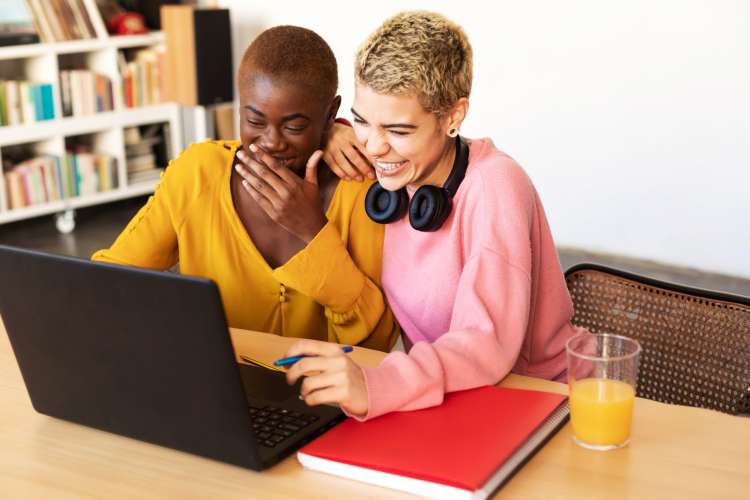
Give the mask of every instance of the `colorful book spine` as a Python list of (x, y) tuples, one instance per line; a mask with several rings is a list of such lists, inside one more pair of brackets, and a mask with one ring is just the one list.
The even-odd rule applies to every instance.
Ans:
[(53, 90), (51, 84), (41, 84), (42, 106), (43, 110), (42, 114), (43, 120), (47, 120), (54, 119), (54, 109)]
[(5, 92), (6, 82), (0, 80), (0, 126), (4, 126), (8, 124), (7, 117), (7, 113), (5, 96)]
[(33, 123), (35, 120), (35, 110), (32, 91), (32, 85), (28, 82), (21, 82), (20, 88), (20, 92), (22, 115), (22, 119), (23, 123)]
[(44, 120), (44, 110), (42, 92), (40, 84), (34, 84), (32, 87), (32, 91), (35, 113), (35, 120), (40, 121)]
[(45, 83), (35, 83), (24, 81), (7, 80), (0, 82), (0, 126), (9, 126), (21, 125), (54, 118), (53, 84)]
[(5, 101), (7, 121), (7, 125), (17, 125), (22, 123), (22, 119), (21, 100), (19, 95), (20, 89), (20, 82), (16, 81), (7, 81), (5, 84)]

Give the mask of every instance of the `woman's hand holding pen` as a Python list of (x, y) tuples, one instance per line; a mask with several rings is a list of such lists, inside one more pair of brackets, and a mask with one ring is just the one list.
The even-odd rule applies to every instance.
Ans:
[(251, 158), (241, 149), (237, 154), (239, 163), (234, 167), (242, 178), (242, 186), (271, 219), (308, 244), (326, 224), (327, 220), (323, 211), (317, 176), (317, 165), (323, 153), (319, 150), (315, 151), (307, 161), (304, 180), (275, 158), (251, 143), (249, 147), (255, 157)]
[(365, 416), (368, 410), (368, 395), (362, 368), (353, 361), (344, 352), (339, 345), (331, 343), (311, 340), (301, 340), (293, 345), (286, 353), (285, 357), (302, 355), (306, 356), (291, 366), (287, 372), (286, 377), (289, 384), (294, 384), (301, 376), (305, 377), (301, 386), (300, 397), (310, 406), (322, 404), (337, 404), (352, 415)]

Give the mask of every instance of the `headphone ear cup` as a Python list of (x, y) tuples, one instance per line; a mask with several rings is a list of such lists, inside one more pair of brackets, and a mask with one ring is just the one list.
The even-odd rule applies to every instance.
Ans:
[(400, 219), (405, 215), (409, 205), (409, 200), (407, 192), (403, 188), (397, 191), (389, 191), (385, 189), (376, 181), (368, 190), (365, 200), (365, 207), (367, 215), (374, 221), (381, 224), (388, 224)]
[(447, 218), (451, 211), (452, 207), (452, 200), (450, 195), (445, 189), (434, 186), (427, 185), (419, 188), (415, 193), (409, 203), (409, 218), (411, 226), (415, 229), (420, 231), (429, 232), (435, 231), (440, 228)]

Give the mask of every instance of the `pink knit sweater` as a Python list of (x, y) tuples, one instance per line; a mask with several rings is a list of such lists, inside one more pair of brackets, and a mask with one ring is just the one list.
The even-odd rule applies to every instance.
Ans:
[(529, 178), (513, 159), (496, 149), (489, 139), (471, 140), (468, 171), (455, 197), (452, 214), (439, 231), (429, 234), (411, 229), (407, 217), (386, 227), (382, 281), (390, 305), (404, 332), (414, 344), (409, 354), (391, 352), (377, 367), (364, 369), (369, 400), (367, 419), (392, 411), (417, 409), (441, 404), (444, 393), (497, 383), (510, 372), (548, 379), (562, 379), (565, 375), (565, 341), (578, 330), (570, 324), (573, 309), (541, 202)]

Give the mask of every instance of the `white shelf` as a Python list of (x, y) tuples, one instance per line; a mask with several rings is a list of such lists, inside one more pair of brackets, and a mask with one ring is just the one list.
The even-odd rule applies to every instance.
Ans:
[(12, 222), (29, 218), (52, 214), (62, 212), (66, 210), (86, 207), (152, 193), (158, 181), (155, 180), (150, 182), (140, 183), (113, 190), (75, 198), (69, 198), (64, 200), (30, 206), (13, 210), (0, 212), (0, 224)]
[(164, 43), (165, 39), (163, 32), (154, 32), (141, 35), (113, 36), (103, 39), (80, 40), (52, 43), (38, 43), (34, 44), (0, 47), (0, 60), (21, 59), (51, 54), (61, 54), (91, 52), (112, 47), (119, 49), (150, 46)]
[[(0, 175), (0, 224), (67, 211), (151, 193), (158, 181), (144, 182), (128, 186), (125, 161), (124, 129), (128, 127), (162, 123), (169, 125), (169, 138), (166, 144), (167, 156), (172, 160), (183, 149), (181, 107), (175, 103), (129, 108), (124, 107), (120, 90), (121, 82), (117, 59), (119, 50), (137, 47), (159, 46), (165, 42), (164, 33), (155, 32), (144, 35), (118, 36), (55, 43), (0, 47), (0, 61), (13, 60), (7, 66), (16, 70), (9, 75), (2, 75), (6, 79), (27, 80), (52, 84), (56, 119), (20, 125), (0, 127), (0, 163), (5, 154), (18, 154), (12, 149), (19, 145), (35, 154), (50, 154), (62, 156), (65, 152), (67, 138), (82, 135), (93, 135), (92, 145), (95, 152), (107, 154), (116, 159), (119, 188), (105, 192), (9, 210), (4, 175)], [(69, 68), (70, 60), (82, 62), (86, 68), (109, 77), (112, 82), (115, 110), (83, 116), (61, 117), (59, 70)], [(84, 0), (90, 11), (94, 11), (93, 0)], [(72, 58), (64, 54), (84, 54)]]
[(59, 135), (70, 136), (98, 132), (120, 126), (124, 127), (159, 122), (167, 122), (171, 120), (174, 114), (179, 113), (179, 105), (172, 103), (164, 103), (158, 105), (125, 109), (120, 111), (104, 112), (78, 117), (68, 117), (25, 125), (0, 127), (0, 147), (16, 144), (34, 142), (48, 139)]

